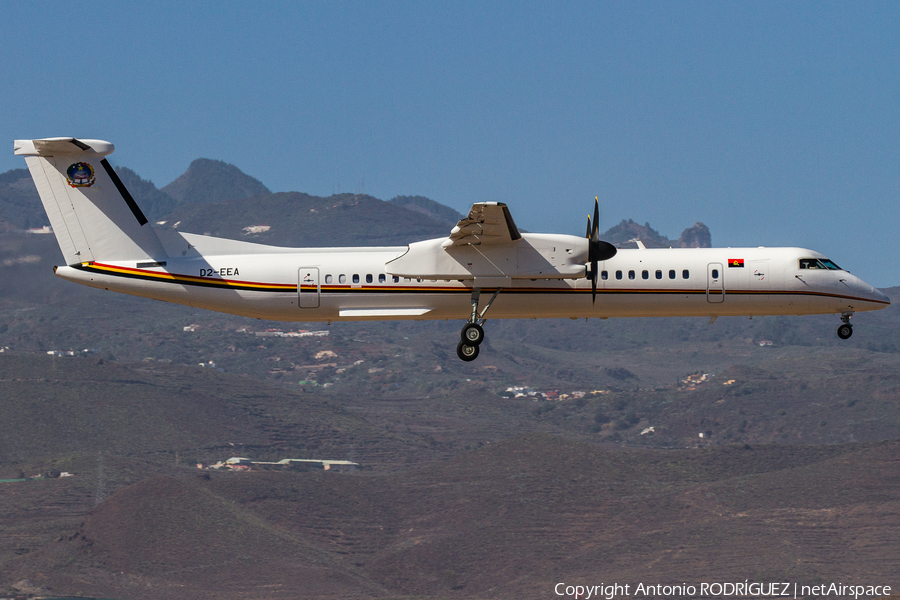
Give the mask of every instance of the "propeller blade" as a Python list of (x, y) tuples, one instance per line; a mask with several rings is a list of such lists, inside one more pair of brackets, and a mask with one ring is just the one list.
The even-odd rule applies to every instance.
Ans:
[(589, 249), (589, 260), (595, 268), (597, 262), (601, 262), (609, 259), (616, 255), (617, 249), (613, 245), (599, 239), (599, 202), (597, 197), (595, 197), (595, 203), (593, 221), (590, 234)]
[(595, 195), (595, 204), (593, 214), (593, 219), (589, 216), (586, 236), (589, 240), (589, 249), (590, 275), (592, 282), (592, 303), (595, 303), (596, 299), (598, 278), (599, 278), (598, 263), (604, 261), (609, 260), (617, 254), (617, 249), (611, 244), (599, 239), (599, 198)]
[(590, 239), (591, 235), (591, 217), (589, 213), (587, 220), (587, 226), (586, 233), (585, 237), (589, 239)]

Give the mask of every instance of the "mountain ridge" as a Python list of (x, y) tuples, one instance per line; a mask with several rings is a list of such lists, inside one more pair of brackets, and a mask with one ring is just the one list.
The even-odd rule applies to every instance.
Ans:
[(160, 190), (174, 199), (180, 204), (201, 204), (239, 198), (248, 198), (270, 193), (269, 189), (258, 180), (242, 172), (238, 167), (220, 160), (199, 158), (192, 161), (186, 172)]
[(648, 222), (643, 225), (639, 224), (630, 219), (626, 219), (614, 226), (601, 235), (601, 239), (615, 245), (620, 248), (637, 248), (636, 240), (640, 240), (647, 248), (711, 248), (711, 235), (708, 228), (702, 223), (698, 222), (693, 226), (685, 229), (677, 240), (672, 240), (663, 236), (657, 231), (652, 228)]
[[(314, 247), (352, 245), (401, 245), (431, 237), (445, 237), (453, 226), (465, 216), (454, 209), (424, 196), (410, 195), (381, 200), (364, 194), (336, 194), (323, 198), (302, 192), (272, 192), (260, 181), (242, 172), (238, 167), (222, 161), (201, 158), (192, 161), (186, 172), (161, 189), (128, 167), (115, 167), (128, 190), (150, 220), (169, 226), (179, 222), (179, 229), (271, 244)], [(27, 169), (14, 169), (0, 174), (0, 229), (25, 229), (41, 227), (49, 223)], [(639, 239), (648, 247), (710, 247), (710, 234), (705, 225), (699, 223), (685, 230), (678, 240), (669, 240), (647, 224), (642, 226), (631, 220), (623, 221), (600, 236), (620, 247), (635, 247), (633, 239)], [(364, 209), (361, 214), (342, 213), (335, 223), (325, 222), (313, 210), (353, 206), (361, 202)], [(244, 232), (244, 227), (267, 226), (265, 231)], [(234, 214), (241, 214), (241, 223), (235, 222)], [(218, 205), (215, 210), (203, 209), (211, 205)]]

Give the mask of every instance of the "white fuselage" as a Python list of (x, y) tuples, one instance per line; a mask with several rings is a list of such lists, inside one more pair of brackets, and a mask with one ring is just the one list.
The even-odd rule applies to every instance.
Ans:
[(600, 263), (596, 302), (592, 302), (591, 280), (586, 277), (563, 279), (428, 279), (393, 275), (390, 263), (407, 252), (409, 247), (303, 249), (279, 248), (184, 234), (171, 236), (166, 263), (96, 262), (57, 268), (57, 276), (89, 286), (244, 316), (281, 321), (322, 321), (410, 319), (467, 319), (471, 312), (472, 288), (480, 288), (482, 295), (501, 288), (487, 318), (555, 318), (835, 314), (880, 309), (891, 303), (886, 296), (852, 274), (840, 269), (800, 269), (800, 259), (826, 257), (802, 248), (622, 249), (612, 259)]
[(844, 339), (851, 336), (850, 316), (856, 312), (884, 308), (891, 303), (886, 296), (817, 253), (799, 248), (650, 249), (620, 250), (599, 239), (599, 203), (596, 199), (585, 237), (519, 231), (505, 202), (477, 202), (446, 236), (395, 247), (301, 249), (276, 247), (153, 228), (107, 159), (114, 145), (102, 140), (60, 137), (14, 141), (14, 152), (25, 159), (67, 266), (56, 268), (57, 276), (93, 287), (244, 316), (281, 321), (384, 320), (403, 319), (466, 319), (456, 354), (465, 361), (474, 360), (484, 336), (484, 318), (585, 318), (686, 316), (842, 314), (838, 335)]

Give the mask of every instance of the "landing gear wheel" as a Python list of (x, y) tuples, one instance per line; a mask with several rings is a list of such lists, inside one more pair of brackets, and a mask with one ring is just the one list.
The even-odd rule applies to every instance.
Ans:
[(457, 347), (457, 354), (460, 359), (467, 362), (475, 360), (479, 354), (479, 345), (471, 345), (464, 342), (460, 341)]
[(844, 324), (838, 327), (837, 333), (838, 337), (845, 340), (850, 338), (853, 332), (852, 326), (849, 324)]
[(461, 339), (463, 343), (470, 345), (478, 346), (483, 342), (485, 335), (482, 327), (475, 323), (469, 323), (461, 330)]

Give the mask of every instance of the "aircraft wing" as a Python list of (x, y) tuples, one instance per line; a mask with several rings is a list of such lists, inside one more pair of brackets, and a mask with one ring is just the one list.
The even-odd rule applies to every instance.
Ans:
[(445, 246), (486, 245), (496, 245), (509, 244), (522, 238), (505, 203), (493, 202), (486, 203), (474, 203), (467, 217), (463, 219), (453, 228)]
[(467, 217), (461, 220), (452, 230), (449, 237), (410, 243), (407, 251), (386, 262), (386, 272), (392, 275), (412, 278), (442, 280), (475, 280), (478, 287), (509, 287), (513, 279), (576, 279), (585, 277), (589, 238), (566, 235), (522, 233), (516, 227), (506, 203), (474, 203)]

